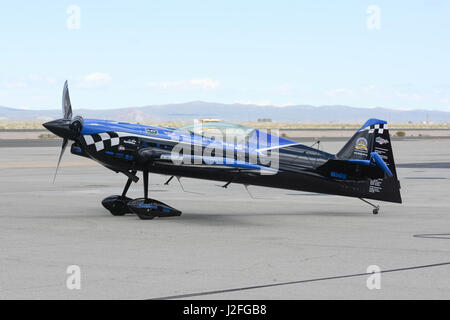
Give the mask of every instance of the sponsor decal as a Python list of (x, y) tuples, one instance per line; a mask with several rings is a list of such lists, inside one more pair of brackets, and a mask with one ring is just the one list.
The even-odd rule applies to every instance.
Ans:
[(358, 153), (368, 154), (366, 153), (368, 152), (367, 139), (365, 138), (361, 137), (357, 139), (355, 145), (355, 151)]
[(331, 177), (332, 177), (340, 179), (347, 179), (347, 174), (338, 172), (331, 171), (333, 172), (330, 173)]
[(369, 193), (378, 193), (382, 191), (382, 179), (372, 179), (370, 180), (369, 189)]
[(375, 141), (376, 141), (376, 143), (380, 145), (389, 144), (389, 141), (381, 137), (377, 137)]
[(137, 144), (137, 140), (136, 139), (128, 138), (130, 139), (125, 139), (124, 138), (123, 143), (128, 144), (135, 145)]
[(377, 147), (375, 147), (375, 151), (381, 155), (381, 154), (388, 153), (389, 151), (388, 149)]
[(377, 152), (386, 164), (389, 165), (389, 151), (385, 149), (381, 148), (378, 148), (376, 146), (374, 151)]
[(158, 133), (158, 131), (154, 129), (151, 129), (147, 128), (146, 131), (147, 133), (153, 135), (157, 135)]

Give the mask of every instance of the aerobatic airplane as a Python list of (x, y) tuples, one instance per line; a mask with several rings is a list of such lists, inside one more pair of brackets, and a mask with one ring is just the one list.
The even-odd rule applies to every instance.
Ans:
[[(109, 169), (122, 173), (128, 178), (121, 195), (109, 196), (102, 201), (103, 206), (114, 215), (122, 215), (135, 212), (141, 219), (152, 219), (156, 217), (179, 216), (181, 211), (154, 199), (148, 197), (149, 172), (171, 176), (168, 182), (174, 177), (185, 177), (210, 180), (223, 181), (225, 187), (232, 183), (287, 189), (359, 198), (373, 207), (373, 213), (377, 214), (380, 207), (370, 203), (367, 199), (401, 203), (400, 186), (397, 176), (389, 133), (386, 120), (369, 119), (353, 136), (336, 155), (286, 139), (264, 131), (233, 124), (214, 121), (187, 126), (176, 129), (171, 128), (93, 119), (84, 119), (80, 116), (73, 117), (67, 82), (64, 84), (62, 105), (63, 118), (45, 123), (44, 127), (63, 139), (62, 147), (55, 173), (55, 178), (62, 157), (69, 140), (73, 142), (71, 146), (71, 153), (92, 159)], [(144, 198), (130, 199), (126, 195), (131, 183), (139, 180), (136, 173), (143, 171)]]

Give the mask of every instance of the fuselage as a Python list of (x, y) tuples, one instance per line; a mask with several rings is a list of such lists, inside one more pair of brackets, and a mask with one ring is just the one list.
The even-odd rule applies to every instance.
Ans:
[[(387, 201), (382, 193), (372, 192), (374, 180), (367, 178), (366, 171), (370, 166), (364, 161), (360, 164), (338, 158), (334, 155), (278, 136), (266, 131), (228, 124), (223, 128), (219, 126), (215, 129), (231, 128), (232, 134), (221, 136), (220, 130), (211, 134), (211, 130), (181, 128), (177, 129), (164, 127), (95, 119), (75, 119), (70, 123), (62, 119), (45, 124), (47, 128), (66, 139), (74, 140), (70, 151), (76, 155), (87, 157), (114, 171), (127, 174), (131, 172), (144, 171), (173, 176), (212, 180), (249, 185), (253, 185), (355, 197), (377, 199)], [(339, 171), (329, 170), (328, 165), (334, 161), (338, 162), (338, 167), (350, 165), (357, 176), (350, 177)], [(398, 188), (397, 184), (389, 184), (383, 189)], [(64, 136), (64, 129), (69, 133)], [(397, 197), (393, 201), (398, 202)]]
[[(324, 176), (315, 169), (336, 156), (260, 130), (254, 129), (243, 143), (218, 140), (181, 130), (163, 127), (93, 119), (85, 119), (80, 137), (72, 147), (72, 153), (89, 157), (110, 169), (119, 171), (130, 170), (140, 171), (145, 170), (155, 173), (177, 176), (237, 183), (247, 185), (255, 185), (278, 188), (346, 195), (351, 193), (345, 188), (341, 188), (342, 183)], [(176, 163), (171, 157), (173, 149), (181, 145), (190, 152), (190, 162)], [(156, 156), (145, 161), (139, 160), (143, 150), (151, 150)], [(271, 152), (273, 157), (277, 157), (277, 163), (268, 163), (267, 152)], [(213, 156), (207, 158), (204, 154), (213, 149)], [(216, 150), (221, 150), (220, 155), (214, 154)], [(211, 159), (216, 162), (210, 163), (205, 163)]]

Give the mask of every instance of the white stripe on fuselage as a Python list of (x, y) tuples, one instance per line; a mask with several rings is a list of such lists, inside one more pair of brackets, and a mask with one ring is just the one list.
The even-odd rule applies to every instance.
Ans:
[[(174, 143), (180, 143), (188, 145), (199, 146), (206, 146), (202, 144), (192, 143), (188, 141), (173, 140), (171, 139), (161, 138), (152, 136), (144, 135), (133, 133), (117, 131), (118, 136), (121, 137), (129, 136), (143, 138), (156, 141), (160, 141)], [(280, 148), (288, 147), (290, 146), (301, 145), (301, 143), (291, 143), (293, 144), (279, 145), (275, 146), (266, 148), (257, 149), (254, 151), (258, 152), (265, 151)], [(91, 135), (84, 135), (85, 140), (87, 144), (88, 145), (93, 144), (94, 140), (92, 139)], [(227, 148), (227, 146), (222, 144), (221, 146), (224, 148)], [(101, 133), (98, 134), (101, 135)]]
[[(129, 136), (138, 137), (152, 140), (156, 140), (159, 141), (180, 143), (191, 144), (191, 143), (183, 141), (174, 140), (170, 139), (160, 138), (152, 136), (142, 135), (133, 133), (123, 132), (115, 132), (120, 136), (118, 137)], [(194, 145), (196, 145), (195, 143)]]
[(256, 149), (257, 152), (265, 151), (270, 150), (283, 148), (292, 146), (301, 145), (303, 144), (300, 143), (291, 143), (293, 144), (279, 145), (271, 147), (265, 148)]

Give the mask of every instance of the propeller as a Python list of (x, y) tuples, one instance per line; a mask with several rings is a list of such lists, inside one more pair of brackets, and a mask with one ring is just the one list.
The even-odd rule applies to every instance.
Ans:
[(72, 110), (69, 93), (68, 86), (68, 81), (66, 80), (64, 84), (62, 99), (62, 103), (63, 119), (66, 119), (71, 120), (72, 118)]
[(68, 87), (68, 83), (69, 82), (65, 81), (63, 90), (62, 101), (62, 108), (63, 118), (61, 119), (51, 121), (43, 124), (43, 126), (49, 130), (63, 139), (61, 150), (58, 161), (53, 180), (53, 184), (55, 181), (62, 157), (68, 144), (69, 140), (76, 140), (80, 134), (82, 129), (83, 123), (83, 118), (79, 116), (72, 118), (72, 110), (69, 93)]
[[(63, 90), (62, 101), (62, 105), (63, 119), (70, 120), (72, 119), (72, 110), (69, 93), (68, 86), (68, 81), (66, 80), (64, 84)], [(57, 165), (53, 179), (53, 183), (54, 183), (57, 175), (61, 160), (67, 146), (68, 142), (68, 138), (64, 138), (62, 143), (61, 150), (57, 164)]]
[(57, 166), (54, 175), (52, 184), (53, 183), (54, 183), (56, 178), (60, 163), (63, 155), (65, 151), (66, 147), (68, 143), (68, 139), (66, 138), (64, 138), (62, 145), (61, 150), (57, 164)]

